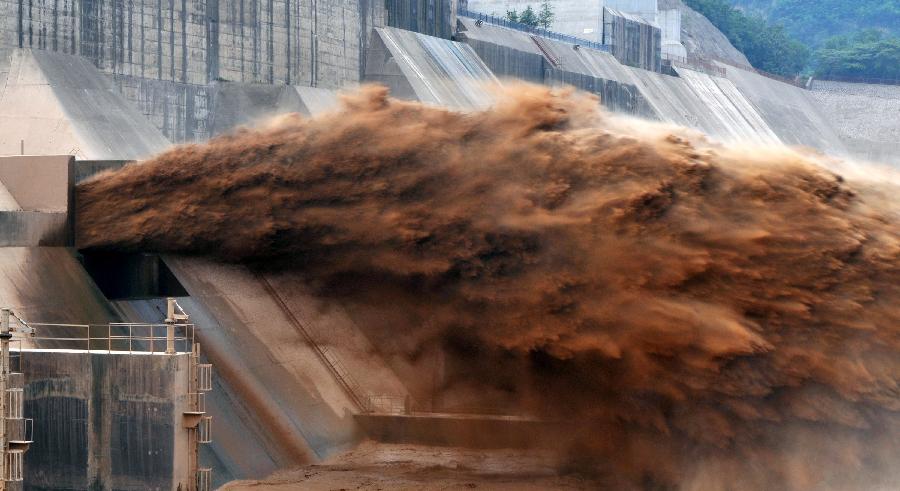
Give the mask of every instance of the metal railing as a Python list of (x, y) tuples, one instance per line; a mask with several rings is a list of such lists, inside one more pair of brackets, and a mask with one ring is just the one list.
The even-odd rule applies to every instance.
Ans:
[(211, 429), (212, 416), (202, 416), (198, 424), (198, 433), (197, 442), (201, 444), (208, 444), (212, 442)]
[(197, 491), (209, 491), (211, 487), (211, 468), (201, 468), (197, 470), (196, 479), (196, 483)]
[[(37, 348), (85, 350), (90, 351), (126, 351), (130, 353), (164, 353), (167, 345), (167, 324), (135, 323), (83, 324), (39, 323), (29, 322), (28, 325), (37, 328), (39, 334), (29, 338)], [(177, 353), (191, 353), (194, 342), (194, 324), (175, 324), (174, 346)]]
[(515, 30), (542, 37), (561, 41), (575, 45), (586, 47), (601, 51), (610, 52), (610, 47), (601, 43), (549, 30), (544, 28), (531, 26), (511, 21), (503, 17), (498, 17), (478, 12), (471, 11), (460, 6), (457, 10), (457, 15), (490, 24)]
[(408, 414), (414, 411), (411, 399), (407, 396), (379, 395), (375, 395), (369, 394), (366, 400), (366, 412), (372, 413), (389, 414)]
[(188, 394), (189, 398), (189, 403), (191, 407), (196, 409), (197, 412), (202, 413), (206, 413), (206, 392), (192, 392)]
[(7, 419), (20, 420), (24, 417), (24, 388), (9, 388), (7, 391), (7, 409), (8, 407)]
[(3, 477), (4, 481), (11, 482), (18, 482), (23, 481), (23, 460), (24, 450), (9, 450), (5, 452), (5, 460), (6, 458), (5, 467), (6, 473)]
[(212, 364), (197, 364), (197, 383), (198, 385), (197, 390), (203, 392), (207, 392), (212, 390)]

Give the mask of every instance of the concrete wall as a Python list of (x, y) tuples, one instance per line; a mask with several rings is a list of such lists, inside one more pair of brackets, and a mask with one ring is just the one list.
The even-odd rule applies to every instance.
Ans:
[(247, 126), (262, 123), (279, 114), (296, 112), (307, 116), (321, 113), (337, 106), (338, 102), (335, 91), (320, 88), (310, 87), (258, 84), (242, 84), (221, 82), (215, 84), (210, 88), (212, 105), (209, 115), (209, 126), (210, 136), (218, 135), (240, 126)]
[[(378, 0), (72, 0), (66, 3), (52, 0), (0, 0), (0, 49), (22, 47), (83, 56), (103, 72), (112, 75), (118, 90), (173, 142), (208, 138), (211, 134), (207, 121), (212, 96), (207, 85), (215, 81), (295, 85), (336, 89), (359, 81), (372, 28), (385, 25), (385, 5)], [(437, 25), (449, 37), (446, 26), (452, 25), (450, 0), (444, 0), (447, 4), (426, 5), (439, 8)], [(129, 158), (133, 155), (91, 155), (84, 158)]]
[(14, 49), (0, 52), (0, 154), (14, 155), (21, 154), (24, 141), (24, 153), (32, 155), (73, 155), (81, 159), (133, 159), (144, 158), (169, 146), (169, 141), (155, 128), (84, 58), (55, 52), (25, 49)]
[(560, 434), (570, 434), (574, 430), (561, 424), (514, 417), (475, 415), (456, 416), (449, 414), (413, 414), (408, 415), (400, 414), (363, 414), (355, 417), (369, 438), (379, 442), (445, 446), (454, 446), (470, 448), (520, 448), (538, 445), (539, 442), (556, 440)]
[(134, 162), (125, 160), (83, 160), (74, 162), (74, 175), (75, 185), (98, 174), (107, 171), (114, 170)]
[(752, 104), (782, 142), (788, 145), (799, 145), (814, 148), (833, 155), (842, 156), (849, 155), (849, 151), (842, 141), (833, 123), (835, 122), (815, 99), (812, 92), (762, 76), (748, 70), (726, 66), (726, 76), (736, 87), (741, 94)]
[(68, 246), (72, 236), (72, 225), (69, 212), (73, 204), (74, 168), (74, 159), (70, 156), (12, 156), (0, 158), (0, 182), (19, 206), (17, 210), (0, 211), (0, 247), (17, 246)]
[(746, 57), (731, 44), (725, 35), (721, 32), (705, 17), (684, 4), (681, 0), (659, 0), (659, 7), (661, 11), (675, 9), (681, 13), (681, 42), (685, 47), (687, 56), (693, 58), (700, 58), (718, 60), (737, 66), (751, 66)]
[[(602, 11), (604, 4), (604, 0), (549, 0), (555, 15), (550, 30), (592, 41), (601, 42), (602, 34)], [(541, 1), (533, 0), (468, 0), (468, 10), (505, 18), (507, 10), (516, 10), (520, 15), (529, 5), (537, 14), (541, 6)]]
[(442, 38), (450, 39), (455, 25), (457, 0), (386, 0), (386, 25)]
[(603, 14), (603, 30), (602, 43), (611, 47), (610, 51), (617, 60), (626, 65), (656, 72), (660, 72), (661, 34), (659, 27), (646, 21), (643, 17), (604, 7)]
[[(612, 110), (652, 118), (655, 114), (635, 86), (607, 78), (598, 77), (587, 69), (574, 70), (561, 53), (578, 55), (577, 51), (571, 48), (563, 50), (552, 50), (564, 44), (542, 39), (540, 49), (532, 36), (521, 32), (484, 24), (478, 26), (472, 19), (460, 18), (457, 23), (458, 29), (457, 39), (469, 45), (495, 74), (502, 79), (514, 78), (552, 85), (570, 85), (600, 96), (602, 104)], [(551, 50), (561, 54), (550, 59), (545, 54)]]
[(379, 3), (362, 0), (178, 0), (74, 1), (70, 3), (47, 0), (3, 0), (0, 4), (0, 45), (44, 49), (85, 56), (106, 73), (193, 84), (205, 84), (220, 78), (232, 81), (313, 85), (330, 85), (358, 79), (360, 54), (368, 27), (383, 25), (384, 9)]
[(657, 23), (658, 7), (658, 0), (604, 0), (604, 7), (621, 12), (635, 15), (645, 22), (653, 24)]
[[(806, 146), (840, 156), (850, 153), (835, 129), (832, 119), (828, 117), (811, 92), (735, 67), (722, 65), (726, 73), (724, 78), (680, 67), (675, 68), (675, 76), (652, 72), (624, 65), (608, 53), (549, 39), (541, 39), (541, 49), (532, 48), (533, 42), (527, 34), (491, 25), (477, 26), (469, 19), (458, 19), (460, 40), (471, 45), (491, 68), (502, 74), (525, 70), (536, 75), (536, 55), (543, 58), (546, 83), (566, 83), (585, 88), (606, 97), (604, 104), (615, 110), (698, 129), (718, 139), (748, 141), (766, 144), (781, 143)], [(618, 83), (621, 89), (612, 90), (603, 80)], [(888, 127), (895, 118), (884, 117)]]
[[(522, 50), (475, 39), (469, 38), (465, 32), (457, 34), (457, 38), (472, 47), (477, 54), (497, 77), (504, 81), (512, 79), (538, 83), (543, 83), (545, 78), (545, 60), (542, 54), (536, 50)], [(535, 48), (531, 46), (526, 48)]]
[(64, 246), (69, 245), (68, 215), (64, 213), (55, 213), (24, 211), (0, 211), (0, 247), (21, 246)]
[(173, 142), (202, 141), (211, 136), (208, 122), (211, 102), (211, 88), (207, 85), (201, 85), (123, 75), (113, 75), (113, 82), (121, 94), (136, 107), (150, 123)]
[[(318, 346), (328, 350), (354, 379), (357, 392), (403, 397), (407, 391), (340, 306), (322, 302), (292, 275), (256, 274), (243, 267), (221, 264), (196, 258), (166, 257), (165, 262), (191, 297), (178, 300), (198, 326), (197, 335), (209, 360), (215, 365), (214, 390), (208, 397), (208, 405), (216, 423), (215, 436), (209, 456), (215, 463), (215, 480), (219, 483), (229, 479), (263, 477), (280, 468), (317, 461), (355, 444), (362, 435), (352, 414), (360, 412), (352, 398), (321, 359), (300, 329), (313, 336)], [(123, 316), (134, 321), (159, 322), (160, 312), (151, 300), (117, 302)]]
[(16, 156), (0, 157), (0, 180), (25, 211), (67, 212), (72, 203), (74, 180), (74, 158), (69, 155), (30, 155), (28, 156)]
[(378, 28), (369, 51), (365, 76), (365, 81), (378, 82), (387, 85), (395, 97), (416, 100), (436, 105), (459, 109), (485, 108), (493, 101), (488, 89), (499, 82), (469, 45), (393, 28)]
[[(599, 94), (606, 106), (614, 110), (695, 128), (720, 139), (777, 143), (779, 139), (766, 118), (732, 81), (698, 72), (681, 69), (676, 77), (624, 65), (611, 54), (550, 39), (541, 39), (541, 49), (530, 48), (528, 44), (531, 39), (527, 34), (491, 25), (476, 26), (470, 19), (461, 19), (457, 22), (463, 28), (461, 40), (468, 43), (478, 41), (473, 46), (486, 55), (485, 59), (491, 66), (500, 61), (514, 67), (519, 63), (532, 63), (529, 57), (539, 54), (543, 57), (545, 70), (544, 83), (554, 84), (565, 83)], [(503, 53), (498, 58), (493, 53)]]
[(103, 170), (121, 167), (125, 161), (75, 161), (71, 155), (44, 155), (40, 156), (14, 156), (0, 157), (0, 199), (5, 209), (0, 209), (0, 247), (39, 246), (72, 246), (73, 234), (73, 223), (70, 212), (74, 205), (74, 183)]
[(185, 489), (190, 478), (188, 464), (188, 435), (182, 424), (183, 412), (188, 410), (189, 355), (112, 354), (57, 350), (24, 350), (20, 366), (25, 376), (25, 415), (34, 419), (34, 442), (25, 457), (25, 489), (71, 489), (164, 490)]
[(657, 21), (661, 30), (661, 49), (663, 57), (667, 57), (670, 59), (687, 59), (687, 50), (681, 41), (682, 23), (682, 11), (677, 9), (668, 9), (666, 10), (660, 10), (657, 17)]
[(0, 305), (12, 308), (26, 320), (45, 322), (59, 322), (80, 323), (91, 322), (102, 323), (120, 320), (77, 260), (74, 251), (61, 247), (0, 247)]

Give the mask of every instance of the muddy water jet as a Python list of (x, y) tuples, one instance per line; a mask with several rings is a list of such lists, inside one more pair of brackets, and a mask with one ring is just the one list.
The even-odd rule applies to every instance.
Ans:
[[(524, 85), (510, 88), (490, 110), (464, 114), (389, 98), (383, 88), (369, 87), (345, 96), (341, 110), (312, 119), (291, 116), (198, 145), (184, 146), (79, 185), (77, 242), (81, 249), (202, 254), (255, 267), (294, 270), (322, 296), (371, 314), (365, 329), (383, 352), (412, 360), (434, 345), (463, 347), (450, 352), (480, 370), (455, 364), (440, 390), (459, 397), (493, 396), (547, 417), (583, 420), (580, 431), (559, 437), (578, 467), (608, 474), (623, 489), (868, 489), (899, 484), (892, 470), (900, 451), (900, 235), (894, 198), (860, 181), (847, 182), (814, 158), (788, 149), (720, 146), (686, 130), (623, 120), (598, 111), (596, 101), (576, 93)], [(494, 363), (513, 357), (516, 370), (489, 370)]]

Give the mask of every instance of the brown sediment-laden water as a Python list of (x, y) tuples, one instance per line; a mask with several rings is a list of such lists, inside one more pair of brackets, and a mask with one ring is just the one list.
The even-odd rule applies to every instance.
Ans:
[[(380, 346), (398, 356), (416, 357), (428, 346), (454, 341), (460, 354), (478, 352), (478, 365), (449, 375), (447, 384), (493, 394), (502, 393), (533, 414), (576, 423), (577, 430), (544, 445), (560, 447), (569, 468), (606, 475), (617, 489), (742, 490), (823, 490), (897, 489), (900, 484), (900, 225), (896, 177), (839, 174), (824, 157), (791, 149), (714, 143), (688, 130), (624, 119), (602, 112), (593, 98), (569, 91), (518, 84), (505, 90), (488, 111), (461, 113), (389, 98), (385, 89), (371, 86), (345, 96), (341, 109), (312, 119), (289, 116), (195, 145), (179, 146), (148, 161), (91, 179), (78, 187), (77, 242), (82, 249), (162, 252), (211, 256), (224, 261), (297, 272), (323, 297), (373, 311), (395, 312), (381, 321), (374, 316), (368, 330), (381, 334)], [(516, 371), (489, 369), (511, 358), (518, 360)]]

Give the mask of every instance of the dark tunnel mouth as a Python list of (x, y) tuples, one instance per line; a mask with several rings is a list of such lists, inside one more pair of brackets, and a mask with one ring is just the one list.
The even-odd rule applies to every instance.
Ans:
[(159, 255), (154, 253), (139, 253), (93, 250), (82, 250), (80, 254), (80, 259), (85, 269), (106, 298), (110, 300), (123, 300), (189, 296), (187, 292)]

